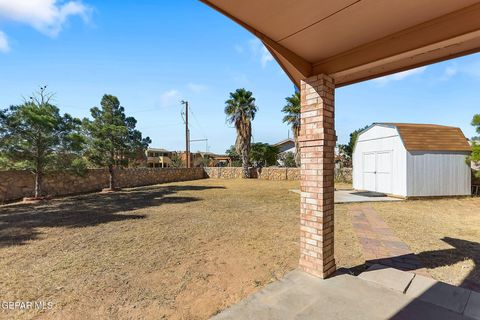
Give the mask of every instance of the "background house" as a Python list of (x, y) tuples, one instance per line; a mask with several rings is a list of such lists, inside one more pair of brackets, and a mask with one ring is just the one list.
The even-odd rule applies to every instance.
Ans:
[(278, 158), (277, 162), (279, 166), (285, 166), (285, 162), (281, 159), (284, 159), (284, 155), (288, 153), (291, 153), (295, 155), (296, 150), (295, 147), (295, 142), (293, 138), (288, 138), (272, 145), (276, 147), (279, 149)]
[(232, 161), (230, 157), (226, 155), (214, 154), (210, 154), (209, 157), (210, 161), (209, 162), (209, 166), (212, 167), (228, 167), (232, 165)]
[(290, 138), (288, 138), (272, 145), (276, 147), (279, 149), (279, 154), (285, 153), (287, 152), (291, 152), (295, 153), (295, 143), (294, 139)]
[(471, 170), (466, 162), (466, 158), (470, 153), (470, 146), (462, 132), (459, 128), (445, 126), (424, 124), (375, 123), (359, 134), (353, 153), (353, 189), (373, 191), (407, 197), (471, 195)]
[(160, 148), (148, 148), (146, 152), (147, 156), (147, 167), (154, 168), (161, 168), (170, 167), (172, 163), (171, 158), (173, 152)]
[[(222, 167), (231, 166), (231, 158), (225, 155), (221, 155), (208, 152), (202, 152), (198, 151), (196, 152), (190, 152), (190, 162), (192, 167), (216, 167), (220, 166)], [(182, 162), (185, 164), (187, 157), (185, 152), (178, 152), (179, 155)]]

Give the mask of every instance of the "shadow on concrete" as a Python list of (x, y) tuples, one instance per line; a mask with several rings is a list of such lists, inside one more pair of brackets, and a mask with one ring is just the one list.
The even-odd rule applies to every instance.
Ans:
[(472, 260), (474, 264), (474, 268), (463, 280), (459, 286), (473, 291), (480, 292), (480, 243), (448, 237), (440, 239), (454, 248), (447, 249), (426, 251), (416, 254), (409, 254), (367, 261), (363, 264), (349, 269), (353, 274), (357, 275), (365, 270), (370, 266), (374, 264), (380, 264), (388, 267), (392, 267), (400, 270), (413, 272), (424, 267), (430, 269), (446, 266), (449, 266), (468, 259)]
[[(474, 263), (474, 268), (463, 280), (458, 289), (445, 283), (429, 280), (425, 280), (414, 278), (408, 289), (407, 294), (410, 294), (416, 298), (412, 302), (405, 306), (389, 319), (394, 320), (413, 319), (421, 317), (427, 319), (468, 319), (480, 319), (480, 280), (480, 244), (476, 242), (448, 237), (441, 239), (454, 248), (448, 249), (422, 252), (417, 255), (426, 268), (433, 268), (451, 265), (468, 259), (472, 259)], [(434, 313), (422, 309), (422, 303), (426, 302), (444, 308), (441, 313)]]
[(173, 196), (180, 191), (199, 191), (209, 189), (223, 189), (223, 187), (190, 185), (174, 186), (151, 186), (125, 190), (117, 192), (104, 194), (99, 193), (56, 199), (45, 203), (31, 204), (13, 204), (0, 207), (0, 248), (15, 245), (21, 245), (28, 241), (37, 239), (40, 234), (39, 228), (53, 228), (57, 227), (78, 228), (91, 226), (118, 221), (142, 219), (147, 217), (143, 214), (128, 214), (128, 212), (150, 207), (159, 206), (165, 204), (179, 204), (200, 201), (199, 197)]
[(465, 290), (459, 291), (454, 289), (446, 284), (437, 282), (425, 288), (422, 292), (417, 295), (411, 296), (412, 300), (407, 304), (398, 310), (395, 314), (388, 318), (390, 320), (409, 320), (413, 319), (436, 320), (473, 320), (479, 318), (472, 318), (472, 313), (474, 314), (476, 308), (469, 304), (470, 295), (470, 291)]
[(351, 194), (359, 196), (368, 197), (388, 197), (388, 195), (384, 193), (369, 191), (354, 191), (356, 192), (351, 192)]

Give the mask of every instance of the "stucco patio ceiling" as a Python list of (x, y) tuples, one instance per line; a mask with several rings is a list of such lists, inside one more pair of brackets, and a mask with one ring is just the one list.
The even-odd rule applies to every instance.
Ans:
[(289, 0), (200, 0), (246, 28), (261, 40), (293, 81), (298, 85), (300, 80), (316, 74), (328, 74), (334, 78), (337, 87), (472, 53), (480, 51), (480, 0), (474, 0)]

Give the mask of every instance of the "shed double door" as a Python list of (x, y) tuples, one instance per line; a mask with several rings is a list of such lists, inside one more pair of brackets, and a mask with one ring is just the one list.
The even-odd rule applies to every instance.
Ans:
[(392, 193), (392, 160), (393, 162), (392, 151), (379, 151), (377, 152), (369, 152), (363, 154), (363, 189), (365, 190), (385, 193), (389, 194)]

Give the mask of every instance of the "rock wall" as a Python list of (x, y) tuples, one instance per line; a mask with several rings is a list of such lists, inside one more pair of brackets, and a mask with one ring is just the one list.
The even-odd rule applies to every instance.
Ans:
[[(250, 172), (251, 178), (254, 178), (268, 180), (301, 180), (300, 172), (300, 168), (286, 168), (268, 167), (266, 168), (250, 168)], [(221, 179), (232, 179), (241, 178), (242, 174), (242, 167), (206, 167), (204, 169), (207, 177)], [(335, 169), (335, 182), (344, 182), (348, 183), (352, 181), (352, 168), (342, 168), (340, 169)]]
[[(300, 168), (250, 168), (250, 174), (251, 178), (261, 179), (266, 180), (300, 180)], [(204, 169), (206, 174), (208, 178), (227, 179), (234, 179), (242, 177), (242, 167), (206, 167)]]
[(352, 181), (352, 175), (353, 171), (352, 168), (348, 168), (344, 167), (346, 168), (335, 168), (335, 174), (334, 178), (335, 182), (351, 183)]
[(258, 169), (256, 170), (256, 174), (258, 179), (269, 180), (300, 180), (300, 169), (298, 168), (261, 168), (263, 169)]
[[(99, 191), (108, 186), (109, 177), (107, 171), (103, 169), (90, 169), (82, 176), (75, 175), (67, 172), (57, 172), (51, 173), (45, 176), (43, 186), (44, 194), (55, 196), (77, 194)], [(116, 170), (117, 185), (120, 187), (135, 187), (170, 182), (192, 180), (205, 178), (205, 174), (203, 168), (133, 168), (131, 169), (120, 169)], [(28, 171), (13, 171), (0, 171), (0, 203), (16, 200), (33, 195), (34, 189), (34, 176)]]
[(240, 167), (206, 167), (202, 168), (204, 169), (206, 176), (210, 178), (225, 179), (232, 179), (241, 178), (242, 174), (242, 168)]

